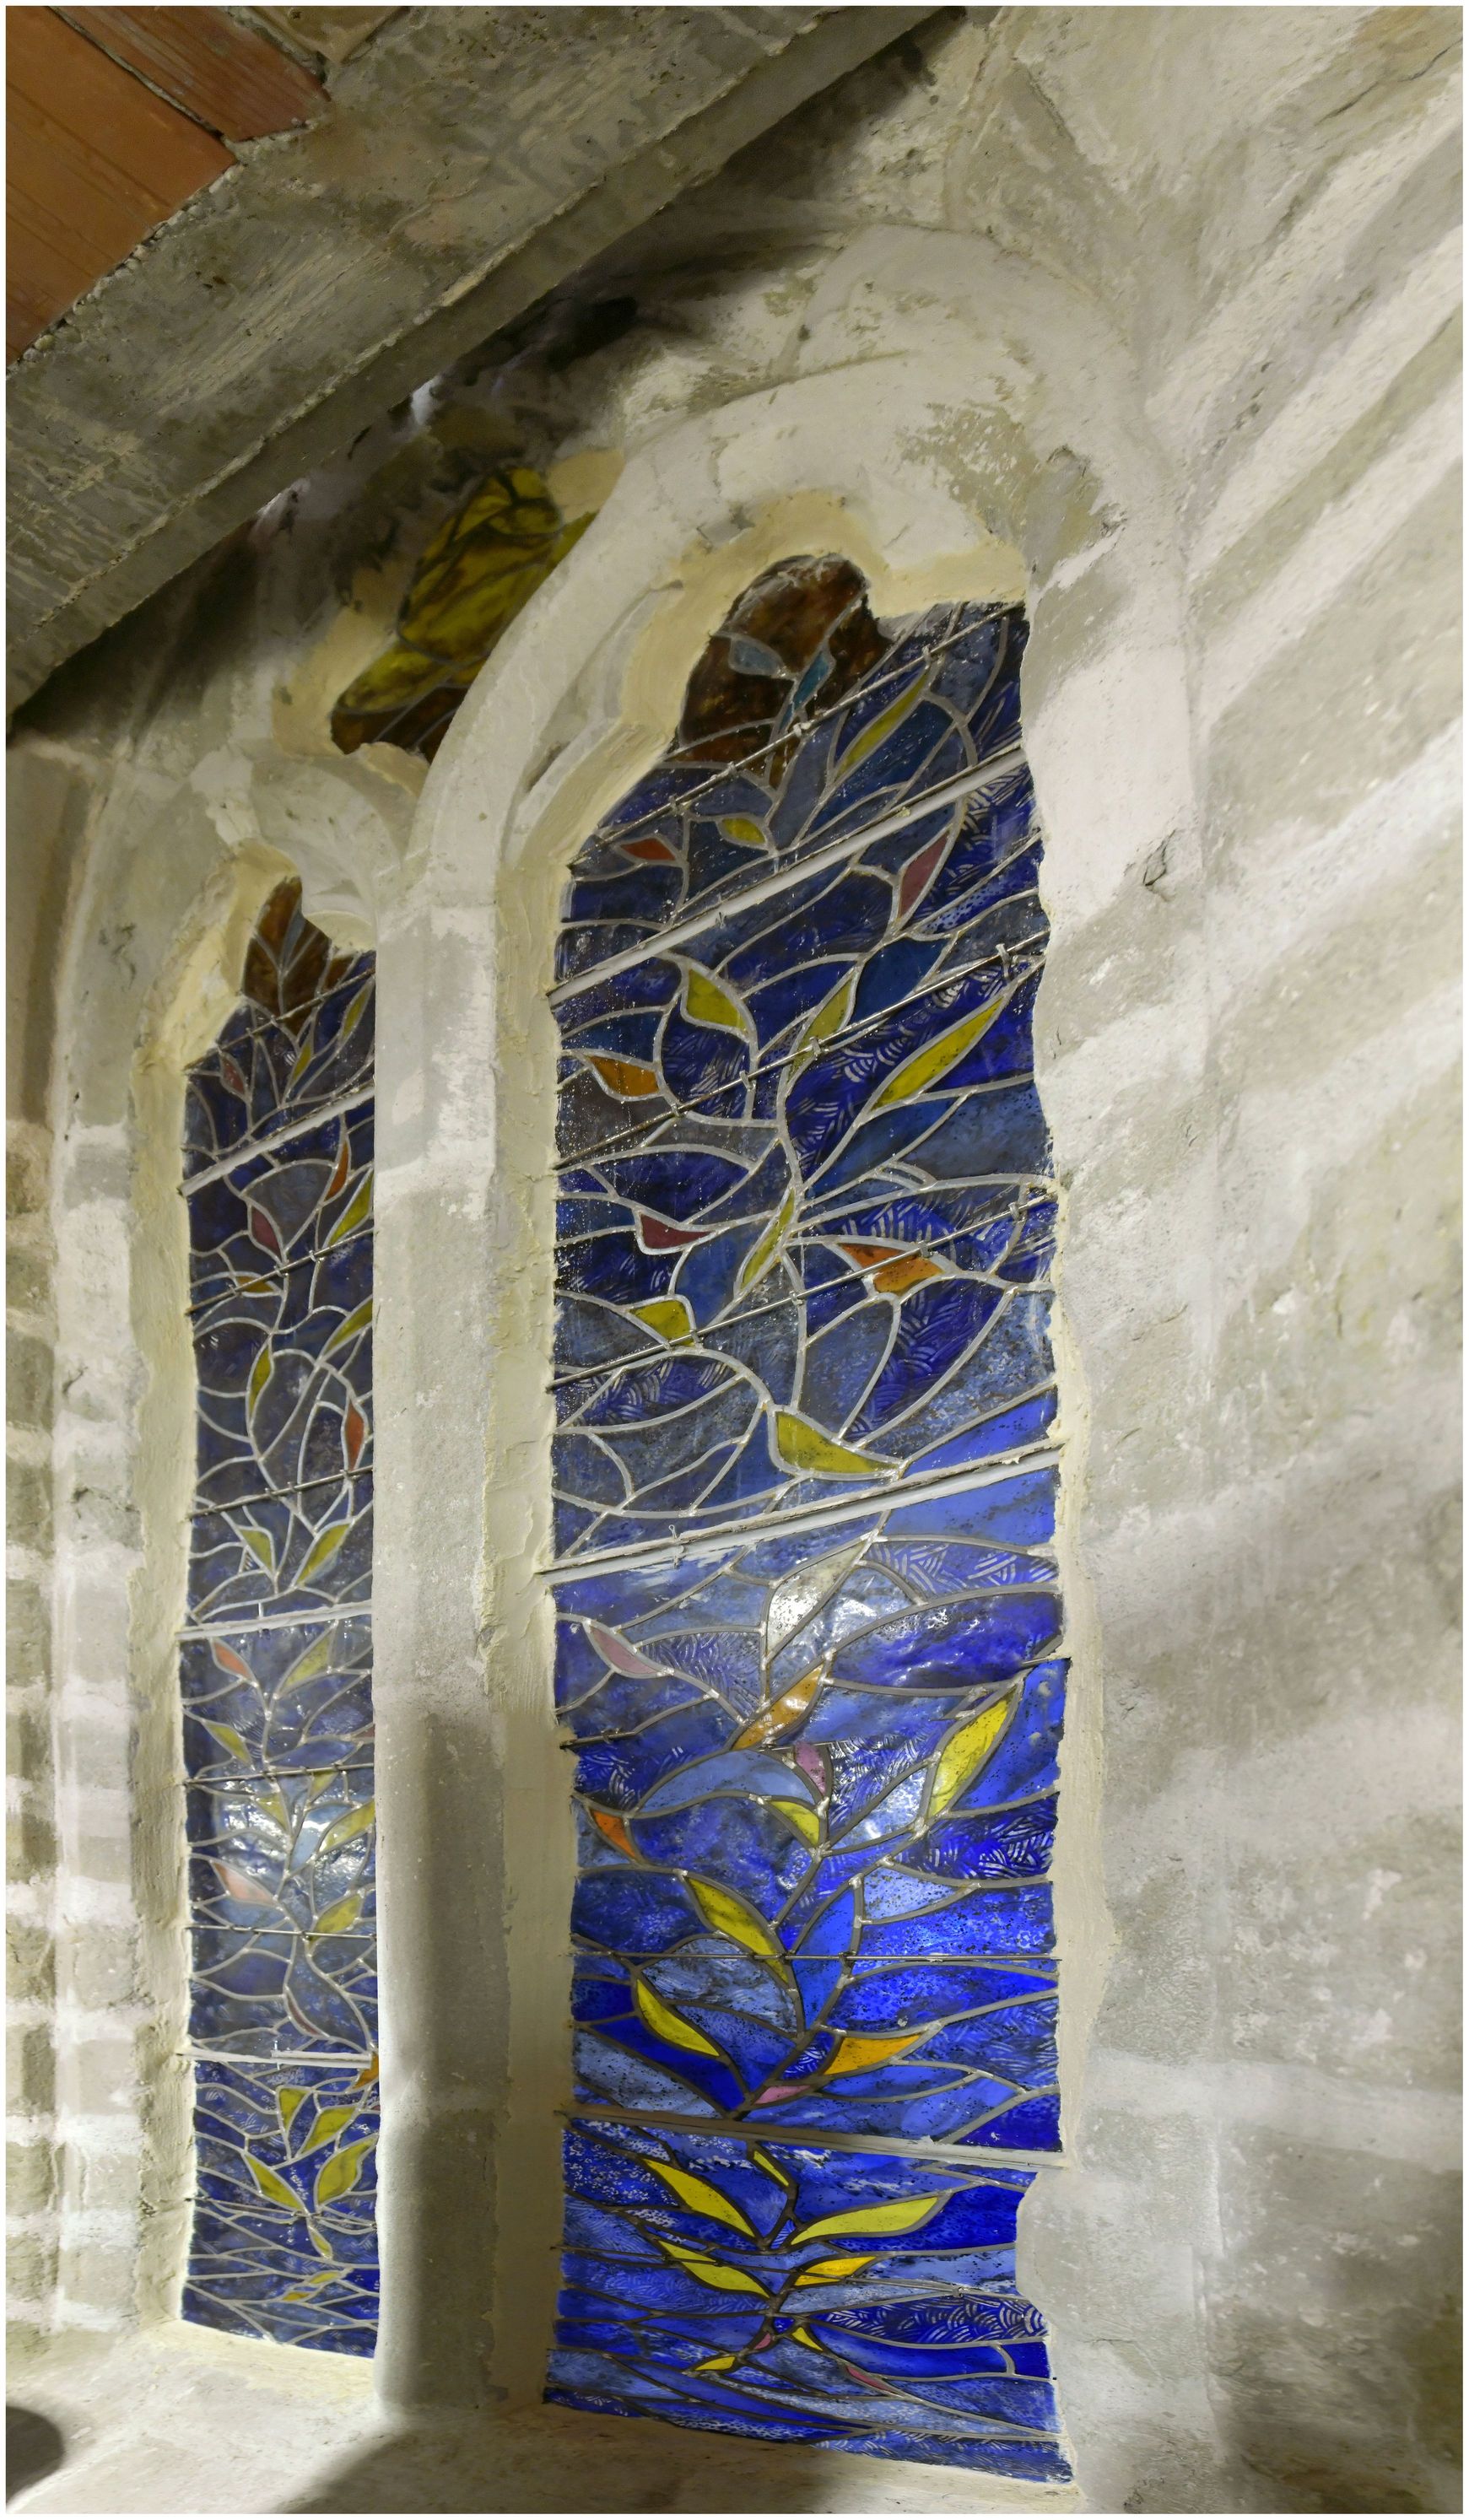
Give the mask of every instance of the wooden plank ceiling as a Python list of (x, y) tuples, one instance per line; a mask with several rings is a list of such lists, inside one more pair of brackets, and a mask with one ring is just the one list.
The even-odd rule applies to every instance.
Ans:
[(317, 119), (329, 103), (319, 80), (263, 35), (215, 7), (51, 8), (23, 5), (7, 8), (8, 168), (7, 355), (13, 361), (102, 277), (122, 262), (154, 228), (235, 164), (237, 145)]

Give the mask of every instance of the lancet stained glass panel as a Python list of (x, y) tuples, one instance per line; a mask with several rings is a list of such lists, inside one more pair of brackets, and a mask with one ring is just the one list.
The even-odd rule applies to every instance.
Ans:
[(1066, 1667), (1056, 1568), (1050, 1285), (1057, 1198), (1032, 1064), (1032, 1016), (1046, 945), (1038, 829), (1019, 727), (1020, 611), (948, 605), (905, 624), (880, 625), (849, 562), (790, 561), (747, 591), (695, 669), (675, 744), (591, 834), (572, 870), (554, 997), (561, 1032), (555, 1484), (558, 1707), (574, 1749), (579, 1869), (573, 1918), (575, 2114), (568, 2141), (565, 2291), (548, 2394), (568, 2405), (1042, 2479), (1066, 2476), (1040, 2318), (1015, 2289), (1015, 2220), (1023, 2192), (1058, 2142), (1055, 1950), (1048, 1879)]
[(192, 1967), (189, 2043), (195, 2089), (195, 2195), (183, 2315), (204, 2324), (323, 2350), (371, 2355), (376, 2338), (376, 1913), (371, 1676), (373, 959), (341, 954), (303, 916), (294, 880), (267, 901), (249, 950), (240, 1006), (187, 1080), (183, 1185), (190, 1222), (190, 1325), (197, 1377), (197, 1466), (180, 1671)]

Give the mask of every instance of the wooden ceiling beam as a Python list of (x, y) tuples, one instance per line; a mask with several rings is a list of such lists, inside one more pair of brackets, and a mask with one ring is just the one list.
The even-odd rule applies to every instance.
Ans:
[[(11, 371), (9, 397), (11, 705), (83, 647), (402, 397), (488, 337), (812, 97), (933, 13), (919, 7), (446, 7), (404, 8), (327, 79), (332, 112), (276, 145), (246, 144), (246, 158), (153, 233), (122, 270), (89, 292)], [(69, 26), (62, 32), (161, 115), (175, 112)], [(175, 117), (196, 148), (223, 149), (198, 122)], [(54, 202), (26, 210), (34, 234)]]

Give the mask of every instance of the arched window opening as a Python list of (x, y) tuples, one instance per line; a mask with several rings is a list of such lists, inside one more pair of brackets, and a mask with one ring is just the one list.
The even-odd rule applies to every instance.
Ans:
[(190, 1538), (187, 1621), (180, 1646), (192, 1958), (188, 2045), (195, 2082), (196, 2196), (183, 2315), (205, 2324), (320, 2349), (370, 2355), (376, 2335), (377, 2260), (373, 2165), (377, 2135), (373, 1743), (371, 1692), (373, 957), (341, 953), (302, 915), (294, 879), (270, 895), (249, 948), (241, 1001), (210, 1052), (188, 1072), (183, 1182), (190, 1226), (190, 1327), (197, 1376), (197, 1480)]
[(1015, 2287), (1015, 2219), (1029, 2183), (1059, 2143), (1050, 1862), (1062, 1700), (1049, 1304), (1056, 1190), (1032, 1063), (1032, 1012), (1045, 947), (1037, 826), (1019, 724), (1020, 610), (953, 604), (885, 628), (847, 560), (793, 559), (746, 592), (697, 665), (674, 745), (600, 824), (574, 865), (554, 995), (561, 1034), (555, 1487), (559, 1708), (576, 1748), (575, 2097), (566, 2147), (565, 2289), (548, 2395), (575, 2407), (1047, 2480), (1066, 2476), (1041, 2318)]

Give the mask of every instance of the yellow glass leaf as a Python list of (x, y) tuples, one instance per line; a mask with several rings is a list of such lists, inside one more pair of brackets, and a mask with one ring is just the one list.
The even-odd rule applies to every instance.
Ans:
[(827, 2077), (860, 2072), (897, 2056), (929, 2037), (933, 2027), (931, 2023), (916, 2031), (875, 2035), (849, 2033), (843, 2034), (833, 2057), (823, 2070)]
[(752, 1909), (728, 1891), (709, 1881), (690, 1876), (688, 1886), (706, 1922), (715, 1931), (726, 1936), (764, 1960), (784, 1970), (788, 1964), (782, 1945), (765, 1921)]
[(636, 1978), (633, 1990), (636, 2009), (646, 2025), (655, 2035), (675, 2046), (697, 2052), (717, 2056), (720, 2051), (699, 2030), (665, 2003), (641, 1978)]
[(739, 2207), (710, 2183), (675, 2166), (649, 2159), (646, 2165), (692, 2210), (727, 2225), (751, 2237), (757, 2236), (753, 2227)]
[(911, 2231), (928, 2220), (938, 2206), (946, 2201), (947, 2191), (937, 2191), (898, 2199), (885, 2205), (852, 2209), (814, 2221), (794, 2236), (795, 2242), (805, 2242), (814, 2238), (851, 2234), (891, 2234)]
[[(332, 2262), (336, 2267), (335, 2252), (331, 2242), (312, 2222), (307, 2224), (313, 2245), (321, 2256)], [(318, 2278), (310, 2278), (314, 2282)]]
[(787, 1465), (820, 1475), (839, 1476), (892, 1473), (893, 1465), (874, 1456), (852, 1449), (831, 1438), (789, 1411), (777, 1411), (775, 1417), (776, 1445), (780, 1458)]
[(691, 1309), (682, 1296), (668, 1296), (631, 1307), (632, 1312), (659, 1336), (670, 1344), (685, 1342), (694, 1337), (696, 1327)]
[(712, 2288), (750, 2293), (765, 2298), (769, 2297), (767, 2286), (747, 2272), (682, 2246), (661, 2235), (655, 2234), (665, 2252), (698, 2280)]
[(690, 1020), (706, 1025), (746, 1034), (748, 1026), (744, 1011), (730, 993), (699, 967), (690, 967), (686, 971), (684, 996), (685, 1012)]
[(258, 1792), (256, 1797), (258, 1804), (275, 1822), (283, 1833), (289, 1833), (291, 1825), (290, 1815), (283, 1795), (278, 1786), (271, 1785)]
[(347, 1208), (339, 1220), (328, 1238), (326, 1247), (331, 1247), (361, 1228), (372, 1212), (372, 1175), (370, 1171), (364, 1178)]
[(751, 2161), (783, 2187), (789, 2188), (792, 2182), (788, 2176), (764, 2149), (757, 2145), (752, 2148)]
[(285, 2181), (272, 2169), (246, 2151), (243, 2157), (259, 2192), (266, 2200), (295, 2214), (302, 2212), (301, 2203)]
[(796, 2279), (795, 2288), (846, 2279), (876, 2262), (876, 2252), (862, 2255), (837, 2256), (819, 2260), (803, 2270)]
[(790, 1192), (786, 1196), (772, 1221), (745, 1260), (738, 1275), (735, 1292), (742, 1295), (762, 1277), (777, 1258), (795, 1210), (795, 1192)]
[(815, 1055), (821, 1044), (833, 1037), (848, 1020), (856, 977), (855, 972), (849, 972), (818, 1008), (801, 1036), (792, 1058), (791, 1072), (793, 1078), (800, 1075)]
[(731, 1747), (738, 1749), (766, 1749), (796, 1730), (807, 1717), (830, 1668), (828, 1657), (800, 1678), (776, 1699), (748, 1722), (735, 1737)]
[(721, 819), (720, 828), (724, 835), (739, 845), (763, 849), (769, 846), (767, 834), (758, 822), (748, 816), (731, 816)]
[(329, 1667), (334, 1647), (334, 1636), (330, 1633), (315, 1642), (290, 1670), (287, 1676), (289, 1685), (295, 1686), (317, 1676)]
[(943, 1746), (935, 1769), (928, 1808), (931, 1818), (946, 1810), (971, 1781), (994, 1750), (1009, 1724), (1019, 1696), (1013, 1688), (955, 1731)]
[(398, 625), (404, 637), (440, 653), (457, 654), (477, 640), (465, 612), (472, 613), (477, 594), (482, 609), (499, 616), (506, 606), (504, 582), (528, 565), (547, 564), (560, 536), (561, 515), (539, 475), (525, 467), (491, 474), (432, 538), (417, 568)]
[(306, 2088), (286, 2086), (278, 2091), (277, 2101), (283, 2132), (289, 2138), (291, 2127), (301, 2105), (309, 2095)]
[(643, 1063), (602, 1055), (589, 1055), (587, 1061), (609, 1092), (622, 1100), (645, 1099), (659, 1095), (663, 1089), (655, 1070)]
[(307, 2303), (315, 2302), (323, 2287), (337, 2280), (338, 2270), (335, 2266), (301, 2278), (299, 2288), (289, 2291), (283, 2295), (284, 2300)]
[(275, 1562), (274, 1543), (269, 1533), (253, 1527), (241, 1526), (241, 1537), (252, 1553), (267, 1571), (274, 1572)]
[(335, 2139), (355, 2115), (355, 2106), (349, 2103), (320, 2109), (315, 2117), (308, 2136), (300, 2146), (297, 2158), (303, 2158)]
[(252, 1418), (270, 1375), (273, 1360), (269, 1345), (262, 1347), (252, 1369), (247, 1388), (247, 1412), (249, 1417)]
[(461, 660), (481, 657), (575, 543), (592, 519), (588, 515), (567, 525), (538, 474), (524, 467), (492, 475), (430, 542), (416, 574), (398, 624), (402, 637), (439, 655)]
[(728, 2369), (734, 2366), (739, 2358), (731, 2353), (709, 2358), (693, 2366), (694, 2372), (704, 2374), (712, 2373)]
[(451, 588), (445, 583), (432, 606), (419, 605), (408, 627), (412, 635), (460, 665), (482, 660), (571, 547), (571, 539), (556, 538), (536, 554), (492, 550), (466, 556), (456, 566), (460, 583)]
[(340, 1816), (323, 1833), (315, 1849), (316, 1856), (325, 1855), (371, 1829), (375, 1822), (375, 1800), (370, 1800)]
[(362, 1912), (363, 1892), (355, 1889), (333, 1904), (316, 1919), (311, 1931), (311, 1938), (343, 1932), (354, 1926)]
[(820, 1823), (817, 1815), (804, 1805), (782, 1798), (773, 1798), (773, 1806), (807, 1845), (814, 1846), (820, 1841)]
[[(343, 1016), (338, 1037), (340, 1044), (350, 1038), (374, 993), (375, 981), (369, 980), (350, 1002)], [(347, 1145), (344, 1144), (341, 1160), (344, 1164), (347, 1152)], [(329, 1192), (340, 1185), (329, 1185)]]
[(873, 753), (902, 722), (927, 687), (927, 667), (876, 717), (870, 721), (842, 755), (838, 766), (840, 775), (844, 776)]
[(849, 972), (816, 1011), (802, 1037), (800, 1047), (815, 1046), (831, 1038), (847, 1019), (856, 975)]
[(351, 1527), (350, 1521), (344, 1520), (327, 1528), (313, 1545), (301, 1566), (298, 1581), (304, 1585), (335, 1556)]
[(241, 1734), (232, 1727), (206, 1719), (200, 1719), (208, 1732), (234, 1757), (244, 1760), (251, 1755)]
[(328, 1356), (354, 1338), (372, 1324), (372, 1299), (368, 1298), (348, 1315), (327, 1343), (323, 1353)]
[(918, 1096), (940, 1080), (975, 1047), (1008, 1003), (1011, 992), (1006, 991), (951, 1027), (903, 1063), (887, 1082), (870, 1106), (874, 1112)]
[(822, 2352), (826, 2351), (820, 2342), (804, 2324), (800, 2324), (789, 2330), (793, 2340), (813, 2351)]
[(344, 2147), (326, 2161), (317, 2177), (315, 2184), (315, 2204), (318, 2209), (347, 2193), (357, 2184), (365, 2158), (372, 2151), (376, 2138), (369, 2136)]
[(444, 679), (444, 662), (398, 639), (347, 686), (337, 701), (334, 713), (367, 716), (396, 714), (436, 688)]

